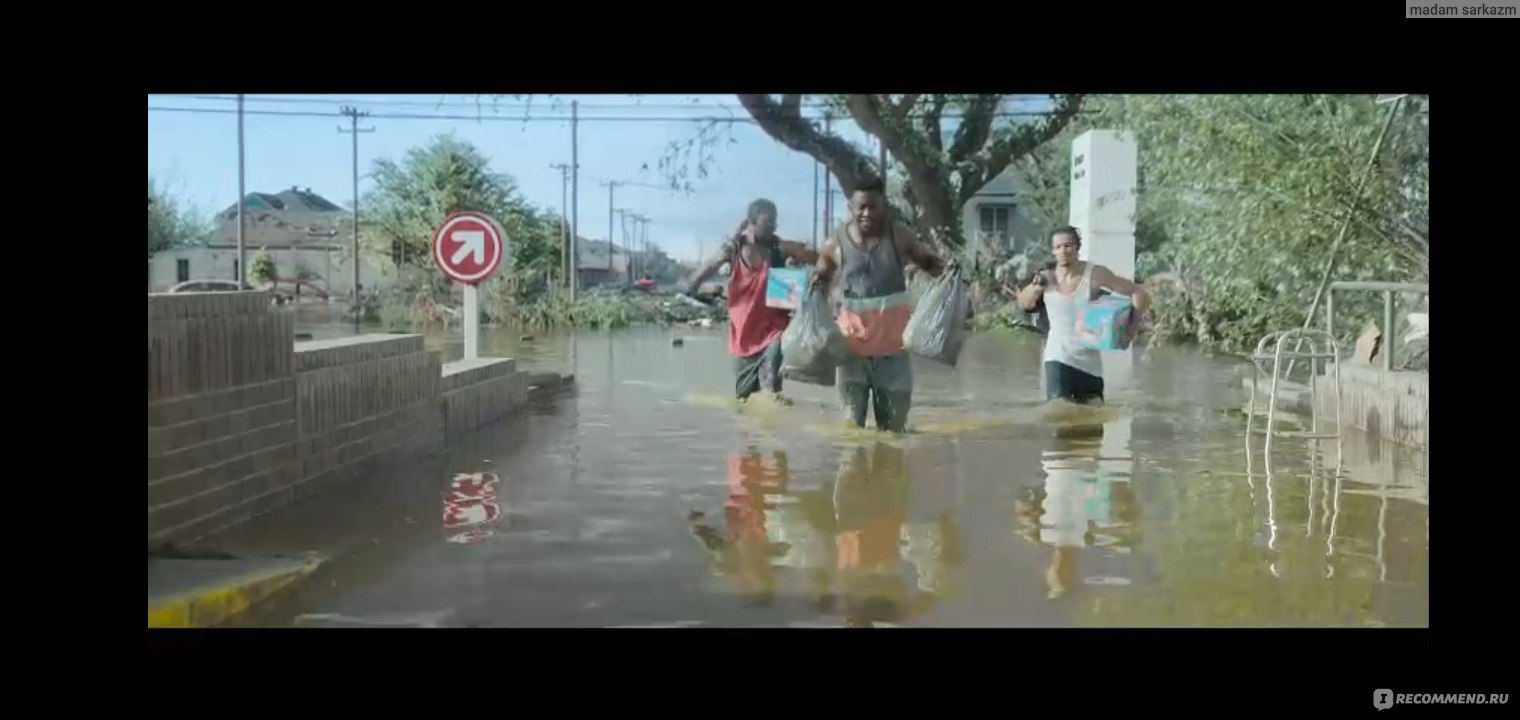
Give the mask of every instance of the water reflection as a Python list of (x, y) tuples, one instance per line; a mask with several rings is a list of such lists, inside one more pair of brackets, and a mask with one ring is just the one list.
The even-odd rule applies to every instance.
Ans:
[(499, 478), (494, 472), (456, 473), (448, 490), (444, 493), (442, 523), (444, 530), (450, 533), (447, 538), (449, 542), (459, 544), (473, 544), (489, 537), (494, 533), (489, 526), (497, 522), (502, 516), (502, 506), (497, 494)]
[(766, 523), (777, 507), (776, 501), (786, 493), (790, 481), (785, 452), (774, 451), (767, 459), (756, 446), (750, 446), (728, 458), (726, 472), (728, 494), (724, 504), (724, 532), (709, 526), (706, 514), (699, 510), (690, 512), (688, 519), (692, 533), (710, 554), (714, 571), (720, 575), (735, 578), (740, 596), (755, 605), (769, 605), (775, 598), (775, 575), (772, 565), (774, 559), (785, 556), (790, 548), (789, 543), (772, 541)]
[(900, 542), (908, 504), (909, 484), (902, 449), (879, 442), (870, 447), (857, 447), (847, 450), (833, 490), (837, 525), (835, 540), (847, 624), (853, 627), (899, 622), (907, 592), (900, 570)]
[[(1044, 576), (1048, 599), (1057, 599), (1070, 594), (1077, 583), (1078, 560), (1084, 548), (1096, 548), (1095, 561), (1130, 555), (1136, 541), (1135, 525), (1139, 510), (1131, 485), (1130, 460), (1123, 435), (1107, 442), (1104, 424), (1062, 424), (1051, 429), (1051, 440), (1041, 455), (1040, 466), (1044, 475), (1044, 485), (1028, 488), (1015, 506), (1021, 537), (1051, 550)], [(1124, 564), (1096, 561), (1081, 582), (1089, 586), (1129, 586), (1133, 580)], [(1128, 425), (1122, 420), (1114, 422), (1115, 435), (1127, 434)]]
[[(1428, 484), (1418, 459), (1346, 440), (1344, 468), (1303, 442), (1277, 444), (1268, 475), (1259, 441), (1248, 455), (1240, 383), (1229, 363), (1168, 349), (1154, 349), (1105, 409), (1041, 406), (1039, 346), (1015, 336), (975, 335), (957, 368), (917, 365), (914, 432), (900, 438), (841, 428), (833, 389), (788, 385), (792, 408), (704, 401), (731, 397), (732, 369), (718, 332), (647, 330), (499, 343), (560, 349), (538, 362), (578, 371), (576, 391), (532, 406), (521, 420), (454, 440), (438, 468), (385, 482), (366, 478), (364, 488), (391, 487), (386, 498), (338, 500), (267, 518), (259, 553), (327, 552), (338, 527), (371, 551), (361, 573), (335, 561), (338, 582), (294, 602), (285, 624), (301, 614), (387, 617), (457, 608), (449, 623), (489, 626), (1254, 626), (1428, 625)], [(457, 472), (472, 475), (488, 468), (501, 473), (495, 498), (449, 498)]]
[(822, 616), (835, 616), (849, 628), (904, 624), (957, 596), (956, 567), (965, 556), (964, 539), (955, 519), (956, 483), (952, 474), (913, 476), (909, 471), (911, 451), (885, 442), (873, 442), (839, 448), (834, 478), (814, 485), (795, 483), (786, 452), (750, 444), (732, 454), (727, 461), (723, 529), (715, 528), (708, 513), (695, 509), (688, 514), (689, 531), (709, 557), (709, 566), (747, 606), (770, 606), (786, 593), (803, 600), (806, 607)]

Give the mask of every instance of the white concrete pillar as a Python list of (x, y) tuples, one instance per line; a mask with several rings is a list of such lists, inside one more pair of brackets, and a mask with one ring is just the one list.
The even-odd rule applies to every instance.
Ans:
[[(1135, 274), (1135, 217), (1137, 194), (1137, 146), (1130, 134), (1115, 130), (1091, 130), (1074, 139), (1071, 152), (1071, 186), (1068, 222), (1083, 234), (1080, 258), (1105, 266), (1120, 276), (1133, 278)], [(1133, 350), (1103, 353), (1105, 384), (1110, 389), (1129, 388), (1133, 378)]]

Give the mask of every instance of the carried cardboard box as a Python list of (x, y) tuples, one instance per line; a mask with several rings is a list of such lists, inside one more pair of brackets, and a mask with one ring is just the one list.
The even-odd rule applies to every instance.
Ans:
[(766, 287), (766, 307), (790, 310), (800, 309), (802, 299), (806, 292), (810, 272), (810, 268), (772, 268), (768, 269)]
[(1130, 299), (1119, 296), (1109, 295), (1091, 301), (1084, 307), (1079, 308), (1076, 331), (1076, 340), (1081, 347), (1092, 350), (1125, 350), (1129, 345), (1128, 329), (1133, 319), (1133, 305)]

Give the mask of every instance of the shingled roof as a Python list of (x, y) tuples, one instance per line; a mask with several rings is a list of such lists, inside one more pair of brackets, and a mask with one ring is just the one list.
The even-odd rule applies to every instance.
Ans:
[[(294, 187), (276, 194), (257, 192), (249, 193), (244, 199), (244, 207), (249, 210), (272, 212), (344, 212), (343, 208), (306, 188)], [(235, 204), (223, 211), (224, 216), (231, 217), (236, 216), (237, 208)]]

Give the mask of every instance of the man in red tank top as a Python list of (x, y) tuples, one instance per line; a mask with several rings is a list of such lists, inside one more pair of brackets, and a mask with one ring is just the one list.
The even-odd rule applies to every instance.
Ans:
[(765, 390), (779, 397), (782, 387), (780, 338), (790, 321), (790, 312), (766, 306), (765, 295), (768, 270), (773, 267), (785, 267), (788, 259), (803, 265), (814, 264), (818, 258), (816, 252), (799, 243), (782, 240), (775, 234), (777, 211), (775, 203), (760, 198), (750, 204), (746, 219), (736, 232), (694, 276), (687, 287), (687, 294), (695, 297), (701, 285), (727, 263), (731, 268), (727, 292), (727, 306), (730, 319), (728, 345), (729, 353), (736, 358), (736, 395), (741, 401), (758, 391)]

